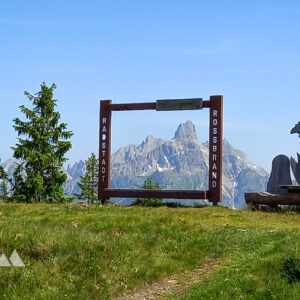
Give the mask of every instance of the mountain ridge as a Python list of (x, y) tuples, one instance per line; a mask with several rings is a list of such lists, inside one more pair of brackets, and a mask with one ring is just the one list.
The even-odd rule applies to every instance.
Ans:
[[(195, 126), (192, 121), (188, 121), (179, 125), (172, 139), (165, 140), (148, 135), (140, 144), (133, 144), (122, 147), (112, 154), (111, 161), (111, 188), (140, 188), (147, 177), (151, 177), (155, 181), (159, 182), (162, 189), (175, 189), (208, 190), (208, 159), (209, 153), (208, 142), (201, 143), (197, 137)], [(254, 191), (265, 191), (267, 182), (269, 175), (264, 169), (254, 164), (248, 160), (245, 153), (240, 150), (236, 149), (225, 139), (223, 139), (223, 199), (222, 204), (232, 208), (240, 208), (245, 206), (244, 193)], [(81, 160), (72, 165), (68, 165), (65, 171), (69, 177), (64, 185), (64, 189), (67, 195), (71, 195), (80, 193), (78, 183), (80, 178), (85, 172), (85, 162)], [(2, 164), (6, 170), (12, 173), (13, 167), (15, 160), (11, 159)]]
[[(208, 159), (209, 153), (208, 142), (201, 143), (197, 138), (195, 126), (190, 120), (179, 125), (172, 140), (163, 140), (152, 137), (147, 137), (141, 144), (124, 146), (119, 149), (112, 155), (111, 164), (111, 187), (117, 188), (134, 188), (141, 187), (145, 178), (150, 177), (154, 180), (159, 182), (162, 188), (167, 189), (177, 189), (208, 190)], [(268, 173), (262, 168), (254, 164), (248, 160), (244, 152), (240, 150), (233, 148), (225, 138), (223, 141), (223, 204), (230, 207), (239, 208), (245, 206), (244, 197), (244, 192), (255, 191), (264, 191), (268, 178)], [(250, 184), (245, 186), (248, 177)]]

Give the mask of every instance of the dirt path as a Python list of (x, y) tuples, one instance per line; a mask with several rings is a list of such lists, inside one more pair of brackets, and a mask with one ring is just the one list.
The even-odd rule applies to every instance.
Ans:
[(163, 299), (172, 296), (180, 295), (181, 294), (190, 288), (191, 285), (202, 280), (207, 277), (219, 266), (219, 262), (216, 260), (210, 259), (198, 268), (191, 271), (180, 274), (175, 275), (162, 282), (146, 285), (140, 289), (135, 291), (130, 292), (124, 295), (117, 297), (116, 300), (144, 300)]

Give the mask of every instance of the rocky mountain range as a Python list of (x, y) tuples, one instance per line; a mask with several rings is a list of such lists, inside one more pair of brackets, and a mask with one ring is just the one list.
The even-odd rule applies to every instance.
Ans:
[[(111, 187), (117, 188), (141, 188), (145, 179), (149, 177), (160, 184), (161, 188), (166, 189), (179, 189), (206, 190), (208, 187), (208, 142), (203, 143), (198, 140), (194, 124), (190, 120), (185, 123), (180, 124), (171, 140), (165, 140), (149, 136), (139, 145), (129, 145), (121, 148), (112, 155), (111, 164)], [(225, 138), (223, 141), (223, 200), (222, 204), (232, 208), (240, 208), (245, 206), (244, 193), (254, 191), (265, 191), (269, 175), (264, 169), (250, 162), (242, 151), (233, 148)], [(85, 171), (85, 162), (79, 161), (72, 166), (68, 166), (66, 170), (68, 175), (68, 179), (64, 186), (65, 191), (69, 195), (80, 192), (77, 183)], [(3, 163), (5, 170), (11, 173), (13, 169), (13, 159)], [(117, 201), (121, 202), (124, 200), (120, 199)]]
[[(141, 187), (146, 178), (150, 177), (155, 181), (159, 182), (160, 186), (165, 189), (181, 189), (204, 190), (208, 189), (208, 163), (209, 157), (208, 142), (201, 143), (197, 138), (195, 127), (191, 121), (187, 121), (186, 123), (180, 124), (171, 140), (164, 140), (149, 136), (140, 145), (130, 145), (120, 148), (117, 152), (112, 155), (112, 162), (111, 187), (128, 188)], [(225, 138), (223, 141), (223, 204), (232, 208), (240, 208), (245, 205), (244, 196), (244, 192), (257, 191), (265, 191), (269, 175), (264, 169), (250, 162), (242, 151), (233, 148)]]

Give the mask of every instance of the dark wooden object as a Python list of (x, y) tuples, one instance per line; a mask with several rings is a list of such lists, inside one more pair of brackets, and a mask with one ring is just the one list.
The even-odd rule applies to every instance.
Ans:
[[(148, 198), (152, 197), (157, 198), (190, 199), (207, 199), (215, 205), (222, 200), (222, 156), (223, 134), (223, 96), (211, 96), (209, 100), (202, 100), (202, 98), (182, 99), (173, 99), (157, 100), (156, 102), (142, 103), (134, 103), (112, 104), (112, 100), (104, 100), (100, 101), (100, 121), (99, 144), (99, 177), (98, 198), (103, 204), (109, 197)], [(167, 111), (172, 110), (194, 110), (204, 108), (210, 108), (209, 137), (209, 191), (179, 190), (159, 190), (115, 189), (110, 189), (110, 168), (111, 146), (111, 111), (147, 110)]]
[(288, 193), (300, 193), (300, 185), (279, 185), (279, 187), (283, 189), (287, 189), (288, 191)]
[(98, 198), (103, 204), (109, 197), (104, 197), (104, 189), (110, 187), (110, 176), (111, 154), (111, 111), (110, 107), (112, 102), (111, 100), (103, 100), (100, 104), (100, 118), (99, 141), (99, 166), (98, 189)]
[(286, 193), (282, 195), (273, 194), (262, 192), (263, 193), (256, 192), (252, 192), (254, 193), (245, 193), (245, 197), (246, 203), (260, 204), (271, 205), (271, 206), (276, 205), (300, 205), (300, 193)]
[(209, 133), (209, 184), (210, 198), (214, 205), (218, 205), (216, 203), (222, 201), (222, 164), (223, 142), (223, 96), (210, 96), (210, 110)]
[(158, 198), (179, 199), (208, 199), (209, 195), (209, 191), (204, 191), (182, 190), (158, 190), (138, 189), (105, 189), (103, 194), (108, 196), (106, 197), (133, 198)]
[(133, 103), (115, 104), (111, 104), (110, 109), (113, 111), (121, 111), (140, 110), (155, 110), (156, 108), (156, 102), (150, 102), (148, 103)]
[[(147, 102), (145, 103), (127, 103), (115, 104), (111, 104), (110, 107), (111, 111), (122, 111), (141, 110), (156, 110), (157, 106), (157, 102)], [(203, 100), (202, 103), (202, 108), (209, 108), (210, 106), (210, 101), (206, 100)]]

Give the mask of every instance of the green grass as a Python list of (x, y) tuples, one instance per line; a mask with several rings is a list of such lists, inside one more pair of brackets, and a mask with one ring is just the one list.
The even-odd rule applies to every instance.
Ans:
[[(300, 259), (300, 214), (286, 214), (240, 211), (235, 211), (219, 207), (191, 208), (165, 208), (94, 206), (88, 208), (72, 205), (0, 204), (0, 255), (4, 252), (8, 258), (15, 248), (25, 264), (25, 268), (9, 267), (0, 267), (0, 299), (110, 299), (121, 293), (138, 288), (148, 283), (164, 280), (172, 274), (179, 273), (201, 266), (208, 258), (220, 259), (220, 267), (204, 280), (178, 299), (300, 299), (300, 282), (290, 282), (284, 275), (283, 263), (285, 259)], [(177, 299), (175, 294), (171, 299)]]

